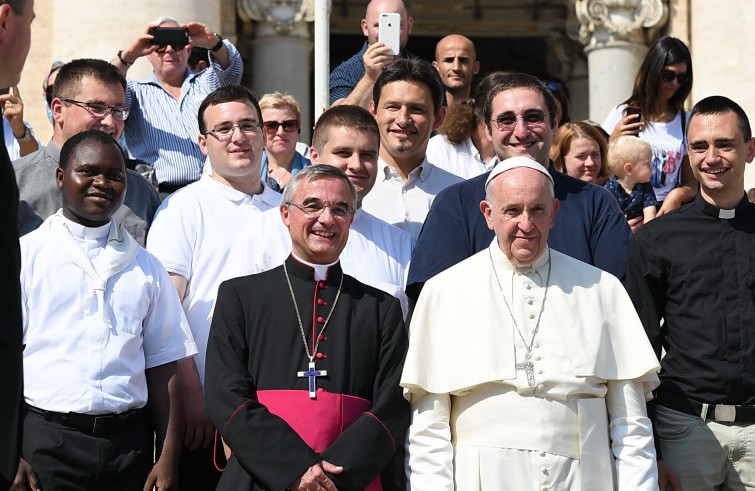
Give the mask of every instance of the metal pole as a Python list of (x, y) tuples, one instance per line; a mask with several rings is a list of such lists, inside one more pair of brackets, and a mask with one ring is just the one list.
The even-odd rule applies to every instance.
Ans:
[(314, 41), (314, 109), (314, 114), (313, 121), (316, 122), (319, 117), (329, 106), (329, 75), (330, 71), (329, 56), (329, 20), (330, 0), (315, 0)]

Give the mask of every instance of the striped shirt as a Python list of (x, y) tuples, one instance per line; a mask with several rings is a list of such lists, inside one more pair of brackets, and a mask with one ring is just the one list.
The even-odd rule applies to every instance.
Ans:
[(223, 40), (229, 54), (229, 66), (224, 70), (214, 57), (210, 54), (210, 67), (197, 74), (188, 70), (182, 86), (179, 100), (174, 99), (159, 83), (154, 73), (145, 81), (128, 81), (125, 104), (131, 111), (126, 121), (124, 134), (130, 156), (153, 165), (158, 183), (166, 183), (174, 185), (183, 185), (199, 180), (205, 159), (198, 145), (199, 128), (197, 118), (199, 106), (208, 94), (221, 86), (238, 84), (242, 81), (243, 64), (240, 54), (228, 40)]

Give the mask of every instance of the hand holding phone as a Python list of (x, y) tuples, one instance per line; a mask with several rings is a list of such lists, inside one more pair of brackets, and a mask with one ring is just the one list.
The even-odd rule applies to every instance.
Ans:
[(379, 26), (378, 41), (388, 46), (391, 50), (391, 55), (397, 56), (400, 52), (400, 40), (401, 18), (399, 13), (381, 13), (379, 17)]
[(641, 112), (641, 108), (639, 106), (633, 105), (627, 105), (625, 109), (625, 116), (633, 115), (637, 114), (636, 115), (640, 116)]

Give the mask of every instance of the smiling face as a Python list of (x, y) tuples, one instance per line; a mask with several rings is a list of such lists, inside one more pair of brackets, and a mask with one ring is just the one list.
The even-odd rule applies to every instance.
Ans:
[[(312, 180), (306, 179), (299, 181), (291, 199), (292, 204), (281, 204), (280, 211), (283, 222), (289, 229), (293, 251), (297, 257), (314, 264), (328, 264), (334, 262), (340, 255), (348, 240), (349, 227), (353, 219), (353, 215), (342, 216), (333, 213), (332, 207), (351, 209), (353, 205), (353, 198), (348, 183), (342, 179), (331, 177), (320, 177)], [(317, 208), (325, 206), (320, 215), (309, 214), (300, 208), (314, 205)]]
[(438, 71), (447, 91), (454, 93), (468, 91), (471, 87), (473, 76), (479, 72), (480, 65), (476, 58), (474, 45), (468, 38), (458, 35), (448, 35), (437, 44), (434, 65)]
[(115, 145), (88, 139), (81, 142), (74, 151), (69, 162), (64, 169), (59, 167), (56, 171), (57, 186), (62, 192), (63, 213), (69, 219), (88, 227), (96, 227), (106, 224), (118, 208), (122, 205), (126, 190), (126, 169), (123, 154)]
[(366, 196), (375, 184), (377, 173), (377, 163), (379, 148), (379, 141), (378, 136), (371, 132), (355, 130), (347, 127), (330, 127), (328, 131), (327, 137), (322, 149), (318, 151), (314, 146), (310, 148), (310, 155), (313, 164), (322, 164), (334, 166), (344, 171), (356, 188), (357, 194), (358, 206), (361, 206), (362, 199)]
[[(103, 118), (94, 115), (84, 107), (55, 98), (52, 102), (52, 111), (55, 124), (54, 133), (54, 141), (60, 148), (72, 136), (87, 130), (98, 130), (111, 135), (116, 139), (120, 138), (124, 128), (125, 121), (116, 120), (109, 111)], [(103, 104), (112, 107), (124, 107), (125, 101), (125, 93), (123, 87), (119, 84), (106, 84), (90, 76), (83, 76), (76, 93), (70, 96), (66, 94), (67, 98), (83, 102)]]
[(564, 156), (564, 162), (567, 174), (581, 180), (588, 182), (594, 182), (598, 178), (601, 168), (601, 157), (599, 144), (594, 139), (581, 137), (572, 140), (569, 150)]
[(688, 151), (691, 168), (696, 179), (700, 184), (700, 193), (710, 203), (721, 207), (732, 208), (731, 203), (735, 204), (742, 198), (744, 191), (744, 175), (746, 163), (751, 162), (755, 154), (755, 142), (751, 139), (746, 142), (737, 122), (736, 114), (730, 111), (720, 114), (698, 114), (690, 120), (688, 128)]
[[(547, 106), (543, 97), (539, 92), (526, 88), (515, 88), (499, 92), (492, 101), (491, 108), (491, 119), (509, 116), (517, 118), (514, 128), (510, 130), (500, 131), (494, 123), (488, 122), (488, 138), (491, 140), (499, 160), (520, 156), (528, 157), (549, 168), (549, 153), (552, 143), (555, 128), (552, 124), (553, 115), (548, 114)], [(527, 125), (523, 119), (526, 114), (536, 112), (545, 114), (545, 120), (540, 124)]]
[[(200, 135), (199, 140), (200, 150), (210, 158), (213, 179), (228, 185), (232, 183), (260, 183), (260, 164), (262, 152), (265, 147), (265, 134), (257, 125), (257, 130), (252, 133), (244, 133), (238, 128), (233, 128), (229, 141), (221, 141), (212, 134)], [(220, 126), (235, 126), (246, 122), (258, 124), (262, 121), (256, 109), (250, 101), (238, 100), (208, 106), (203, 115), (205, 126), (209, 131)]]
[(385, 84), (382, 89), (377, 107), (371, 101), (370, 109), (378, 124), (380, 133), (381, 155), (386, 161), (411, 161), (416, 167), (424, 160), (426, 148), (433, 129), (439, 127), (443, 120), (444, 113), (442, 109), (436, 114), (434, 108), (432, 97), (430, 91), (424, 84), (406, 81), (398, 81)]
[(482, 202), (480, 208), (486, 220), (489, 229), (494, 231), (500, 248), (511, 262), (518, 267), (532, 264), (542, 253), (547, 243), (550, 228), (553, 226), (556, 212), (559, 206), (558, 200), (551, 197), (546, 177), (540, 172), (529, 168), (522, 167), (509, 170), (496, 177), (489, 185), (488, 194), (490, 199)]

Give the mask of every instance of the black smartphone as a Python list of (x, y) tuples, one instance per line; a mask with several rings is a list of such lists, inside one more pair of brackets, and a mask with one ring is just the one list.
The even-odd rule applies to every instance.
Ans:
[(627, 116), (635, 114), (639, 116), (641, 113), (641, 109), (639, 106), (633, 105), (627, 105), (625, 109), (625, 116)]
[(164, 46), (168, 45), (181, 46), (179, 45), (185, 46), (189, 44), (189, 37), (187, 28), (175, 27), (156, 27), (149, 30), (149, 33), (155, 37), (151, 40), (151, 45), (157, 45)]

